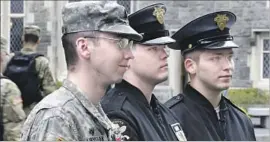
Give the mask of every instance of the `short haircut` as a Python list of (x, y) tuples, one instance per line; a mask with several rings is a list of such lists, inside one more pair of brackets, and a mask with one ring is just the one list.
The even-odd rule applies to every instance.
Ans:
[[(74, 66), (75, 66), (78, 61), (78, 55), (76, 49), (76, 40), (81, 37), (88, 37), (86, 36), (92, 37), (96, 37), (99, 32), (93, 31), (84, 32), (70, 33), (69, 33), (62, 36), (62, 44), (64, 49), (65, 55), (65, 57), (67, 65), (68, 70), (72, 70)], [(92, 41), (95, 43), (97, 43), (97, 41), (95, 40)]]
[(29, 43), (36, 44), (38, 42), (39, 38), (37, 35), (31, 34), (25, 34), (24, 37), (24, 42)]
[(198, 50), (198, 49), (184, 54), (182, 60), (183, 58), (182, 67), (185, 69), (182, 71), (186, 71), (187, 73), (190, 77), (191, 78), (192, 78), (191, 74), (188, 72), (187, 71), (185, 67), (185, 63), (186, 59), (191, 59), (197, 63), (201, 62), (200, 61), (200, 57), (201, 53), (205, 51), (205, 49), (200, 49)]
[(199, 62), (201, 53), (205, 51), (205, 49), (199, 49), (186, 53), (183, 55), (184, 61), (187, 59), (191, 59), (195, 61), (195, 62)]

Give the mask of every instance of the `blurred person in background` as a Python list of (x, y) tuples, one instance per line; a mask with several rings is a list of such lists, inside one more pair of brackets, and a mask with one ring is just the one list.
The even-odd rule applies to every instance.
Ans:
[(6, 63), (8, 59), (7, 44), (7, 42), (5, 38), (1, 36), (1, 52), (0, 56), (1, 70), (0, 79), (1, 77), (0, 86), (1, 84), (0, 109), (0, 140), (3, 141), (18, 141), (20, 137), (20, 132), (24, 121), (26, 117), (25, 113), (23, 109), (23, 105), (20, 91), (16, 84), (13, 82), (8, 78), (2, 74), (3, 71), (5, 67)]

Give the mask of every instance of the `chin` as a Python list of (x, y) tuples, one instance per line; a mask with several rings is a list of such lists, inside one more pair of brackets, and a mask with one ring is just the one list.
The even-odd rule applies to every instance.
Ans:
[(117, 74), (119, 75), (114, 75), (114, 77), (111, 77), (111, 84), (118, 83), (120, 83), (123, 79), (123, 75)]
[(230, 86), (229, 82), (227, 85), (227, 83), (225, 84), (221, 84), (217, 86), (218, 89), (224, 91), (222, 90), (227, 90)]
[(119, 78), (115, 80), (114, 83), (118, 83), (122, 82), (123, 78)]
[(157, 77), (157, 80), (158, 84), (163, 82), (167, 80), (168, 79), (168, 75), (159, 75), (161, 76)]

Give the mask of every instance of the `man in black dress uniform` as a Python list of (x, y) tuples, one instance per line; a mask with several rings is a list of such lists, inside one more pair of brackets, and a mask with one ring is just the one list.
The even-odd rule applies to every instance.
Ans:
[(166, 9), (163, 4), (155, 4), (144, 8), (128, 16), (131, 27), (139, 33), (143, 35), (143, 40), (139, 42), (135, 42), (134, 47), (132, 50), (134, 57), (129, 63), (129, 67), (124, 75), (124, 79), (121, 83), (116, 84), (114, 88), (108, 91), (102, 101), (102, 105), (105, 112), (111, 120), (121, 126), (123, 134), (122, 140), (143, 141), (182, 141), (186, 140), (185, 136), (182, 130), (180, 123), (176, 121), (175, 117), (171, 111), (158, 101), (156, 97), (151, 93), (156, 85), (168, 79), (168, 68), (167, 59), (168, 55), (166, 51), (166, 45), (176, 41), (169, 37), (169, 31), (165, 29), (164, 22), (164, 16)]
[(177, 42), (170, 46), (171, 48), (181, 50), (184, 60), (184, 66), (190, 78), (190, 82), (185, 86), (183, 93), (176, 96), (169, 100), (166, 104), (177, 116), (179, 120), (183, 125), (184, 132), (188, 140), (195, 141), (220, 141), (224, 140), (229, 141), (252, 141), (256, 140), (255, 137), (253, 125), (250, 119), (237, 107), (229, 100), (222, 96), (221, 92), (229, 88), (231, 83), (232, 75), (234, 69), (233, 52), (232, 48), (238, 48), (229, 32), (231, 27), (236, 21), (236, 17), (233, 13), (226, 11), (220, 11), (203, 16), (194, 20), (186, 25), (174, 34), (172, 37)]

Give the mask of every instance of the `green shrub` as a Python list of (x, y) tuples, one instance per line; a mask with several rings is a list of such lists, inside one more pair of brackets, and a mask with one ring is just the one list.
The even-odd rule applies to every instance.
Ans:
[(58, 80), (57, 79), (56, 84), (57, 88), (60, 88), (62, 86), (62, 82)]
[(248, 88), (244, 89), (230, 89), (229, 91), (228, 98), (235, 104), (239, 106), (246, 105), (269, 104), (270, 96), (269, 91), (263, 91), (256, 88)]
[(242, 110), (249, 118), (250, 116), (248, 113), (246, 108), (244, 107), (238, 106), (238, 108)]

